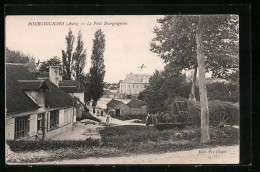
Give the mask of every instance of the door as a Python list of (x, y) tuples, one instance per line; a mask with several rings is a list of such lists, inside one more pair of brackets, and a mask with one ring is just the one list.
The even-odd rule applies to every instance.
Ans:
[(120, 116), (120, 109), (116, 109), (116, 116)]

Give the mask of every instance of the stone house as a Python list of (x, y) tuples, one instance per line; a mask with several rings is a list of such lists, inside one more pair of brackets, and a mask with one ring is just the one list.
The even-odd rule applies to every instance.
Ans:
[(58, 87), (56, 82), (58, 78), (54, 78), (52, 81), (48, 79), (44, 80), (39, 80), (21, 64), (6, 64), (6, 107), (5, 126), (6, 140), (34, 139), (41, 138), (48, 139), (54, 137), (60, 133), (72, 130), (73, 124), (76, 120), (76, 102), (73, 98)]
[(149, 79), (151, 75), (147, 74), (137, 74), (129, 73), (131, 74), (127, 74), (125, 79), (119, 82), (120, 87), (119, 89), (119, 93), (125, 95), (130, 95), (135, 96), (139, 94), (139, 93), (145, 89), (145, 88), (149, 83)]
[(105, 105), (107, 105), (108, 112), (112, 112), (113, 113), (117, 116), (128, 114), (129, 111), (129, 107), (124, 103), (120, 101), (113, 99)]

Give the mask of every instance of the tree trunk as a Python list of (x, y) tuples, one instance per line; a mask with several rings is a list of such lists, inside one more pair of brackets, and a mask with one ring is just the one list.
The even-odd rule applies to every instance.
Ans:
[(190, 100), (195, 101), (196, 101), (195, 91), (196, 85), (197, 71), (197, 66), (195, 66), (194, 74), (193, 77), (191, 89), (191, 93)]
[(199, 18), (196, 36), (197, 50), (197, 58), (199, 77), (199, 89), (200, 95), (201, 115), (201, 143), (205, 143), (210, 141), (209, 126), (209, 116), (208, 103), (206, 87), (205, 78), (205, 59), (202, 48), (202, 37), (203, 33), (202, 26), (203, 25), (202, 21), (204, 17), (205, 16), (199, 16)]

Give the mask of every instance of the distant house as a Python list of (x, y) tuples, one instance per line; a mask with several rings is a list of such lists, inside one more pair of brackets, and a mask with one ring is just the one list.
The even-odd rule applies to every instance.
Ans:
[(48, 80), (50, 79), (42, 80), (38, 79), (22, 65), (10, 64), (6, 64), (6, 134), (6, 140), (29, 139), (35, 139), (40, 135), (45, 137), (46, 139), (54, 137), (61, 132), (72, 130), (72, 125), (76, 120), (76, 113), (75, 109), (76, 105), (76, 101), (69, 95), (60, 89), (58, 87), (55, 82)]
[(147, 112), (145, 103), (139, 100), (134, 99), (132, 100), (128, 103), (127, 102), (127, 106), (129, 107), (129, 114), (145, 114)]
[(120, 93), (126, 95), (128, 95), (132, 97), (137, 97), (138, 94), (145, 89), (145, 88), (149, 83), (149, 78), (152, 76), (148, 74), (137, 74), (129, 73), (131, 74), (127, 74), (125, 79), (124, 80), (119, 82), (120, 87), (119, 92)]
[(107, 105), (107, 108), (109, 112), (113, 112), (114, 114), (118, 116), (120, 115), (124, 115), (128, 113), (129, 111), (129, 107), (124, 103), (120, 101), (113, 99), (105, 105)]

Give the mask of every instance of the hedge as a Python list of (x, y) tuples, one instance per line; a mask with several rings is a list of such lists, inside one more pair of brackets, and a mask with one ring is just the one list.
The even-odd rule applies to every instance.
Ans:
[(100, 142), (98, 140), (94, 140), (90, 138), (87, 139), (83, 141), (81, 140), (67, 140), (63, 141), (57, 140), (50, 140), (40, 141), (34, 140), (36, 141), (30, 140), (17, 140), (19, 141), (11, 140), (7, 141), (7, 143), (10, 147), (11, 150), (15, 152), (24, 151), (30, 151), (49, 150), (54, 150), (64, 148), (80, 148), (85, 147), (98, 146)]
[[(227, 119), (226, 123), (232, 125), (238, 125), (239, 123), (239, 108), (238, 104), (233, 104), (233, 103), (216, 100), (214, 101), (210, 101), (208, 102), (209, 112), (210, 120), (209, 118), (210, 125), (214, 125), (219, 119), (225, 117), (223, 118)], [(192, 100), (190, 103), (190, 107), (189, 120), (195, 124), (198, 125), (200, 125), (200, 116), (201, 118), (200, 110), (200, 106), (199, 102), (192, 102)]]

